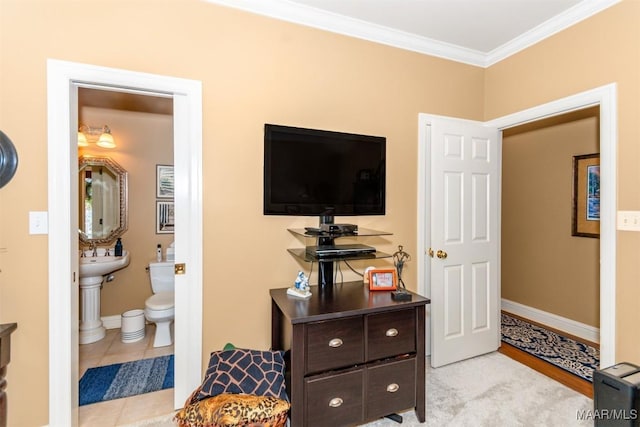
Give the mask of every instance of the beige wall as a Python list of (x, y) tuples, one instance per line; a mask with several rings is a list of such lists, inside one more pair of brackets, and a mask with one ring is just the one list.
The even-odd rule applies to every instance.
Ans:
[[(269, 344), (269, 288), (287, 286), (300, 266), (285, 250), (301, 244), (285, 228), (317, 223), (307, 218), (264, 217), (261, 212), (262, 178), (262, 126), (266, 122), (384, 135), (388, 141), (387, 216), (357, 219), (358, 225), (392, 231), (395, 235), (370, 242), (389, 252), (402, 243), (408, 253), (416, 254), (417, 114), (423, 112), (474, 119), (492, 118), (617, 80), (620, 92), (619, 205), (625, 209), (640, 209), (638, 156), (640, 97), (639, 1), (626, 1), (486, 70), (265, 18), (193, 0), (154, 2), (151, 8), (147, 2), (0, 0), (0, 128), (14, 140), (21, 158), (16, 178), (0, 191), (0, 322), (19, 322), (12, 344), (13, 358), (8, 372), (10, 408), (9, 426), (39, 426), (48, 422), (48, 324), (47, 237), (28, 235), (28, 212), (47, 210), (47, 148), (46, 59), (53, 58), (193, 79), (203, 82), (204, 252), (204, 297), (203, 364), (209, 352), (231, 341), (240, 346), (266, 349)], [(618, 359), (640, 362), (637, 331), (640, 265), (637, 261), (640, 239), (635, 233), (618, 233)], [(412, 262), (405, 266), (407, 285), (415, 290), (416, 266)], [(32, 391), (39, 390), (36, 406)]]
[(501, 286), (502, 298), (532, 307), (595, 327), (599, 327), (599, 239), (571, 236), (572, 208), (572, 156), (599, 152), (599, 110), (595, 108), (507, 130), (503, 134), (502, 159), (502, 185)]
[[(309, 267), (296, 262), (285, 249), (304, 245), (286, 231), (287, 227), (318, 224), (315, 218), (262, 216), (262, 155), (263, 125), (267, 122), (387, 136), (387, 216), (355, 219), (359, 225), (391, 231), (395, 235), (365, 241), (391, 253), (401, 243), (410, 254), (416, 255), (417, 113), (426, 112), (477, 119), (483, 118), (484, 70), (195, 1), (136, 2), (0, 0), (0, 128), (14, 140), (21, 159), (15, 179), (0, 191), (0, 249), (0, 321), (20, 324), (12, 342), (13, 358), (8, 372), (11, 426), (38, 426), (48, 423), (48, 335), (47, 237), (28, 235), (28, 212), (47, 210), (47, 148), (46, 59), (52, 58), (200, 80), (203, 84), (204, 274), (203, 364), (209, 353), (230, 341), (243, 347), (268, 348), (270, 339), (270, 303), (267, 289), (290, 285), (298, 269)], [(139, 260), (153, 255), (153, 240), (134, 252), (134, 239), (125, 236), (125, 244)], [(406, 285), (416, 288), (416, 264), (406, 264)], [(106, 289), (105, 301), (114, 286), (124, 286), (124, 272), (117, 275), (118, 284)], [(38, 405), (33, 406), (33, 390), (39, 390)], [(127, 168), (134, 167), (123, 158), (118, 160)]]
[(79, 110), (80, 123), (96, 126), (107, 124), (111, 130), (118, 147), (112, 150), (106, 150), (93, 145), (80, 151), (81, 154), (110, 157), (128, 172), (128, 199), (129, 227), (122, 237), (123, 247), (131, 253), (131, 260), (129, 266), (113, 274), (115, 279), (104, 284), (101, 293), (101, 316), (119, 315), (128, 310), (144, 308), (145, 301), (152, 293), (148, 274), (145, 269), (150, 261), (155, 260), (155, 251), (157, 244), (161, 244), (164, 251), (173, 240), (173, 234), (155, 234), (156, 199), (156, 164), (169, 165), (173, 164), (173, 117), (168, 115), (91, 107), (84, 107)]
[[(485, 119), (491, 119), (596, 87), (615, 82), (618, 90), (617, 116), (618, 120), (618, 171), (617, 206), (619, 210), (640, 210), (640, 193), (637, 188), (640, 181), (640, 169), (638, 163), (640, 156), (640, 129), (637, 125), (640, 114), (640, 10), (640, 2), (633, 0), (625, 0), (587, 20), (551, 37), (508, 59), (491, 67), (486, 72), (485, 91)], [(640, 312), (637, 308), (637, 303), (640, 299), (640, 264), (637, 259), (640, 248), (640, 233), (617, 232), (616, 299), (616, 359), (640, 363), (640, 349), (637, 344), (640, 339), (637, 325), (640, 321)]]

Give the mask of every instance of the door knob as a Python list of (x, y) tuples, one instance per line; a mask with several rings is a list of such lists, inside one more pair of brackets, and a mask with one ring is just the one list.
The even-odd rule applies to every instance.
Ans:
[(445, 251), (439, 250), (438, 250), (436, 254), (437, 257), (441, 259), (443, 259), (447, 258), (447, 253)]
[(434, 252), (432, 248), (429, 248), (428, 250), (428, 254), (432, 259), (434, 255)]

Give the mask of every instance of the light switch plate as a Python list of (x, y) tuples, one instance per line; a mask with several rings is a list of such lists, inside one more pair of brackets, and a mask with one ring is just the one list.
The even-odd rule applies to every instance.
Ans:
[(48, 234), (48, 212), (44, 211), (29, 211), (29, 234), (33, 235), (42, 234)]
[(627, 231), (640, 231), (640, 211), (618, 211), (617, 222), (617, 229)]

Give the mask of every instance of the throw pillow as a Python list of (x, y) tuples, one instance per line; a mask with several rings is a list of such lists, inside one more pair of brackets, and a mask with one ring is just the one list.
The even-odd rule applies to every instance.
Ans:
[(180, 427), (234, 427), (238, 426), (249, 427), (285, 427), (290, 405), (287, 401), (273, 397), (257, 396), (242, 394), (225, 394), (207, 398), (186, 406), (175, 415), (174, 419)]
[(285, 364), (282, 351), (266, 351), (239, 349), (212, 352), (204, 380), (195, 399), (199, 400), (224, 393), (249, 394), (261, 396), (270, 396), (282, 399), (288, 400), (284, 378)]

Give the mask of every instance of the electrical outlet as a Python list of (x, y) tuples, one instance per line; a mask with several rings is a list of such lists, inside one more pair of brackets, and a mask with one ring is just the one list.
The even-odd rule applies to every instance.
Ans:
[(617, 229), (627, 231), (640, 231), (640, 211), (618, 211), (617, 224)]

